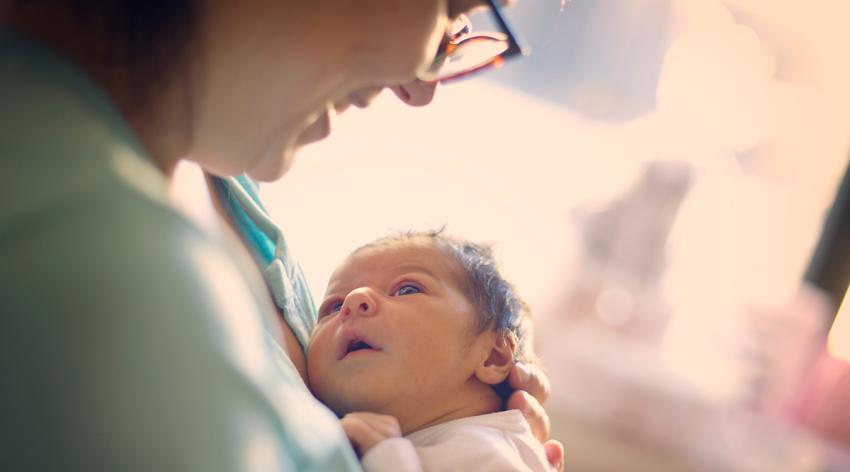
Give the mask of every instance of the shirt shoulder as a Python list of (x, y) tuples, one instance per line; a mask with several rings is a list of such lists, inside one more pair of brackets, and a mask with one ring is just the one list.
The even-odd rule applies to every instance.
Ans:
[(529, 426), (518, 410), (507, 411), (459, 419), (419, 431), (407, 436), (413, 443), (426, 471), (449, 470), (471, 470), (494, 471), (512, 470), (527, 471), (550, 471), (542, 446), (531, 433)]
[(3, 390), (3, 421), (17, 433), (0, 447), (5, 461), (28, 470), (48, 470), (60, 467), (87, 470), (357, 470), (357, 462), (334, 415), (313, 399), (266, 331), (271, 308), (262, 287), (254, 287), (226, 248), (170, 206), (165, 180), (147, 158), (106, 98), (68, 62), (0, 29), (0, 173), (4, 178), (0, 190), (0, 272), (0, 367), (10, 388)]

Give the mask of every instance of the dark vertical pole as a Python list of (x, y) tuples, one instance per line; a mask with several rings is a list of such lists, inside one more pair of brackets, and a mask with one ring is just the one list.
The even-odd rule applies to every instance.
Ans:
[(842, 300), (850, 284), (850, 165), (848, 165), (839, 187), (833, 205), (828, 214), (818, 243), (815, 249), (804, 279), (825, 291), (830, 296), (837, 307)]

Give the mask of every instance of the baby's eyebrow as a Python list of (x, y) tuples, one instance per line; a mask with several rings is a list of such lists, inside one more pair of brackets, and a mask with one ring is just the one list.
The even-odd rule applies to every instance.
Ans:
[(331, 296), (329, 297), (326, 296), (324, 300), (319, 307), (317, 311), (317, 313), (321, 315), (322, 314), (328, 310), (330, 305), (339, 301), (338, 297)]
[(442, 279), (431, 270), (419, 264), (408, 263), (396, 266), (392, 268), (392, 273), (397, 274), (407, 273), (414, 272), (424, 273), (432, 278), (438, 280)]
[[(426, 275), (437, 281), (441, 281), (443, 279), (433, 271), (422, 265), (413, 263), (406, 263), (388, 268), (385, 272), (391, 277), (395, 277), (402, 274), (415, 273), (421, 273)], [(346, 292), (339, 287), (348, 289), (349, 285), (341, 281), (331, 281), (328, 285), (324, 300), (319, 309), (319, 313), (324, 309), (326, 304), (333, 299), (338, 298), (340, 293)]]

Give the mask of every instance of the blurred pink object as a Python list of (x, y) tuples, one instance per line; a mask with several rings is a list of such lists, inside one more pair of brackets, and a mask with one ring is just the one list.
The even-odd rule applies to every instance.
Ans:
[(834, 442), (843, 447), (850, 448), (850, 363), (833, 357), (828, 352), (824, 351), (807, 376), (792, 404), (792, 416), (803, 425), (819, 434), (829, 441)]

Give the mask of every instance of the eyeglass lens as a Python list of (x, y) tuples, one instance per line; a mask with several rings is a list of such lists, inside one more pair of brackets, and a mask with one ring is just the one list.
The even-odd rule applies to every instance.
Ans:
[(503, 35), (496, 33), (477, 35), (464, 37), (451, 43), (441, 61), (433, 71), (435, 80), (441, 80), (476, 69), (496, 61), (509, 47), (507, 38)]
[(507, 35), (499, 32), (476, 32), (468, 17), (461, 15), (450, 27), (434, 61), (428, 70), (419, 77), (427, 81), (447, 81), (490, 66), (496, 66), (501, 64), (501, 57), (510, 47), (510, 42)]

